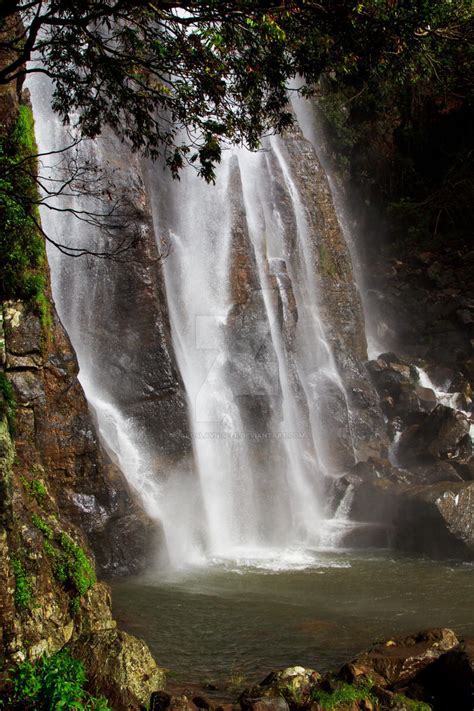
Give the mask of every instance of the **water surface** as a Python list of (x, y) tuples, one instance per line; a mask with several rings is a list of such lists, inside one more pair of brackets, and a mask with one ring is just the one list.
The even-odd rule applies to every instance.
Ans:
[(213, 560), (208, 568), (171, 572), (113, 584), (114, 613), (125, 630), (146, 640), (159, 664), (167, 668), (175, 680), (197, 685), (212, 682), (225, 686), (231, 678), (243, 676), (246, 681), (259, 681), (272, 669), (298, 664), (323, 671), (336, 667), (376, 640), (435, 626), (451, 627), (461, 636), (474, 636), (473, 596), (474, 590), (473, 564), (441, 562), (373, 554), (286, 552), (260, 558), (248, 551), (234, 561)]

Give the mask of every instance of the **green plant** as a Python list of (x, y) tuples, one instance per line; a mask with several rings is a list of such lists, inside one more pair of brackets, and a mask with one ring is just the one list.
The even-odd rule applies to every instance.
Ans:
[(245, 683), (245, 676), (243, 672), (233, 666), (231, 669), (230, 673), (226, 687), (229, 691), (234, 692), (241, 691)]
[(411, 699), (400, 693), (393, 696), (392, 702), (395, 706), (395, 707), (399, 706), (404, 708), (408, 711), (432, 711), (432, 707), (427, 703), (416, 700)]
[(110, 711), (107, 701), (104, 697), (95, 697), (85, 690), (87, 679), (83, 664), (74, 658), (64, 649), (50, 656), (43, 656), (37, 662), (24, 661), (11, 670), (10, 683), (10, 692), (6, 706), (13, 711), (58, 711), (62, 709), (82, 711)]
[(47, 537), (43, 544), (44, 551), (53, 561), (54, 576), (65, 588), (72, 592), (71, 603), (71, 611), (74, 615), (79, 609), (80, 599), (96, 582), (95, 572), (91, 562), (82, 548), (78, 545), (65, 533), (60, 533), (55, 542), (60, 546), (52, 545), (54, 535), (51, 530), (52, 535)]
[(42, 504), (47, 495), (47, 489), (44, 483), (41, 479), (34, 479), (30, 481), (23, 477), (22, 476), (21, 481), (27, 493), (34, 497), (36, 501), (40, 504)]
[(36, 150), (33, 115), (30, 106), (20, 105), (16, 122), (9, 132), (0, 132), (0, 235), (0, 260), (2, 264), (2, 271), (0, 275), (0, 299), (24, 299), (39, 316), (43, 327), (43, 331), (47, 333), (51, 325), (51, 313), (49, 301), (45, 293), (47, 288), (46, 264), (44, 243), (39, 226), (38, 195), (36, 179), (37, 165), (34, 156)]
[(371, 691), (372, 685), (353, 685), (341, 682), (336, 687), (333, 691), (329, 692), (318, 688), (313, 689), (311, 696), (312, 700), (317, 703), (326, 711), (336, 710), (342, 706), (365, 700), (374, 701), (375, 698)]
[(69, 582), (76, 588), (78, 595), (83, 595), (96, 581), (94, 569), (90, 561), (82, 548), (75, 543), (67, 534), (62, 533), (60, 536), (60, 544), (64, 552), (65, 566), (64, 568)]
[(31, 585), (24, 567), (21, 561), (15, 557), (11, 557), (11, 564), (15, 580), (15, 591), (14, 596), (15, 604), (18, 609), (26, 609), (30, 607), (32, 599)]
[(12, 434), (14, 433), (16, 409), (16, 401), (12, 385), (6, 376), (5, 373), (0, 371), (0, 416), (6, 415), (10, 432)]
[(33, 525), (41, 531), (46, 539), (52, 540), (54, 534), (53, 530), (39, 515), (33, 514), (31, 518)]

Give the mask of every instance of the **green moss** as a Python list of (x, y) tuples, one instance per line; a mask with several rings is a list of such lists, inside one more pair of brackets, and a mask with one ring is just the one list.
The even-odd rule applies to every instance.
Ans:
[(17, 609), (26, 609), (30, 607), (33, 598), (31, 589), (31, 585), (24, 567), (20, 560), (15, 557), (11, 557), (11, 564), (15, 580), (15, 589), (14, 598)]
[(30, 481), (23, 477), (22, 476), (21, 481), (27, 493), (30, 495), (41, 505), (46, 497), (48, 492), (46, 487), (44, 483), (41, 479), (34, 479)]
[(37, 152), (34, 129), (34, 120), (32, 111), (30, 107), (26, 105), (20, 105), (18, 113), (17, 121), (14, 127), (12, 138), (21, 151), (30, 155)]
[(50, 656), (44, 656), (35, 662), (25, 661), (12, 670), (10, 675), (8, 697), (6, 701), (7, 707), (13, 711), (58, 711), (62, 709), (70, 709), (96, 711), (111, 711), (105, 698), (92, 696), (86, 689), (87, 679), (83, 664), (71, 656), (68, 651), (62, 650)]
[(0, 134), (0, 213), (0, 262), (2, 266), (0, 277), (0, 299), (20, 299), (26, 301), (39, 316), (44, 329), (49, 329), (51, 324), (51, 314), (46, 292), (47, 284), (44, 240), (39, 229), (38, 192), (35, 178), (37, 171), (37, 163), (34, 157), (37, 151), (35, 141), (33, 116), (30, 107), (20, 104), (17, 120), (10, 132)]
[(392, 700), (394, 705), (403, 707), (409, 711), (432, 711), (432, 707), (427, 703), (411, 699), (402, 694), (395, 694)]
[(51, 540), (54, 534), (53, 530), (39, 515), (33, 514), (31, 518), (33, 524), (37, 528), (42, 532), (46, 539)]
[(337, 276), (337, 267), (329, 250), (324, 244), (320, 244), (319, 249), (319, 256), (320, 268), (322, 273), (333, 278)]
[(74, 614), (78, 612), (81, 598), (96, 582), (95, 572), (92, 564), (84, 550), (78, 545), (64, 532), (55, 538), (53, 546), (52, 537), (46, 536), (43, 546), (44, 551), (52, 560), (55, 579), (64, 586), (71, 594), (71, 612)]
[(83, 595), (87, 590), (93, 586), (96, 581), (94, 569), (89, 559), (83, 549), (79, 546), (66, 534), (62, 533), (60, 537), (60, 544), (64, 552), (65, 570), (68, 582), (74, 587), (79, 595)]
[(10, 432), (13, 435), (15, 428), (16, 404), (16, 401), (13, 388), (5, 373), (0, 371), (0, 417), (6, 415)]
[(36, 294), (34, 302), (34, 306), (40, 318), (40, 320), (44, 333), (48, 333), (51, 331), (53, 324), (51, 304), (48, 298), (43, 290), (46, 288), (46, 281), (43, 277), (43, 286), (39, 288)]
[(376, 701), (371, 691), (372, 687), (368, 685), (361, 685), (357, 686), (344, 683), (340, 683), (331, 693), (317, 688), (312, 691), (312, 700), (320, 705), (320, 707), (326, 711), (336, 710), (346, 705), (366, 700), (371, 701)]

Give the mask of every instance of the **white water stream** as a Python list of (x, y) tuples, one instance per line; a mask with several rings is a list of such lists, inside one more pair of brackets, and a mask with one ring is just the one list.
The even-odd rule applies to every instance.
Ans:
[[(171, 564), (178, 566), (225, 559), (256, 561), (300, 562), (321, 544), (338, 544), (332, 528), (328, 538), (324, 507), (323, 476), (340, 473), (334, 470), (325, 424), (332, 406), (328, 391), (347, 404), (346, 391), (337, 370), (319, 310), (318, 282), (314, 267), (315, 241), (282, 140), (273, 136), (265, 145), (265, 150), (254, 155), (242, 149), (225, 152), (215, 186), (206, 185), (191, 169), (184, 171), (180, 181), (174, 181), (157, 166), (146, 166), (145, 177), (157, 237), (171, 245), (163, 266), (174, 351), (186, 392), (194, 462), (193, 477), (171, 464), (156, 467), (161, 451), (155, 451), (131, 414), (120, 410), (115, 392), (104, 385), (97, 357), (101, 335), (96, 322), (99, 311), (114, 319), (114, 288), (107, 288), (107, 269), (48, 250), (57, 309), (78, 355), (81, 382), (97, 419), (100, 435), (131, 484), (140, 493), (146, 510), (163, 524)], [(69, 139), (49, 108), (49, 90), (42, 78), (30, 81), (39, 149), (44, 152), (62, 148)], [(78, 246), (94, 234), (90, 227), (68, 215), (42, 209), (44, 230), (59, 241)], [(117, 160), (101, 140), (82, 146), (81, 155), (103, 164)], [(126, 345), (110, 353), (110, 365), (127, 361)], [(337, 515), (339, 522), (348, 513), (341, 507)], [(84, 204), (75, 197), (74, 208)], [(281, 177), (274, 176), (275, 164)], [(127, 386), (117, 381), (117, 389)]]

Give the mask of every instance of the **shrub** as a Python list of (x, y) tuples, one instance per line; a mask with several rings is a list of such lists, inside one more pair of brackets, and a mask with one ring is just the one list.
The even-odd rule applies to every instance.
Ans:
[(85, 710), (96, 711), (111, 711), (104, 697), (96, 698), (85, 690), (87, 679), (83, 664), (74, 658), (64, 649), (50, 656), (44, 656), (35, 662), (24, 661), (11, 671), (10, 682), (10, 692), (5, 707), (14, 711), (57, 711), (64, 709), (81, 711)]

